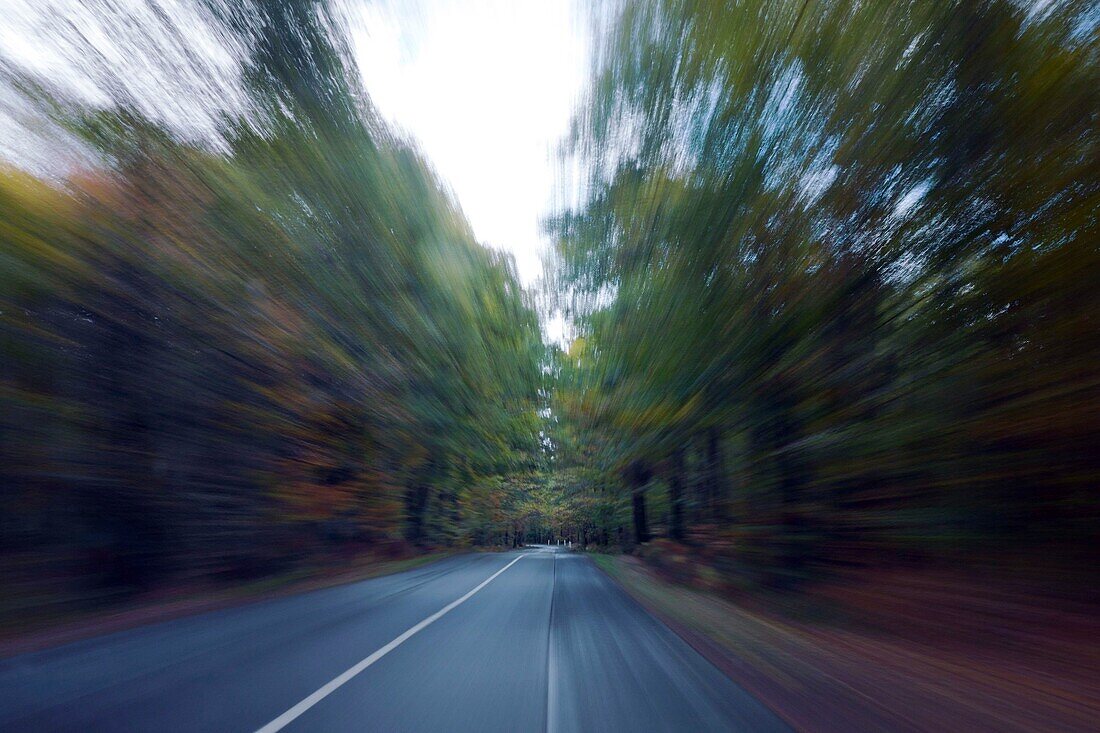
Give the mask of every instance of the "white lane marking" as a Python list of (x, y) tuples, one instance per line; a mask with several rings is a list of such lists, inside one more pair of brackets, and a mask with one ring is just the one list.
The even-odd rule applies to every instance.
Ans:
[(554, 562), (551, 595), (550, 612), (548, 625), (547, 668), (547, 708), (546, 733), (557, 733), (558, 729), (557, 714), (557, 665), (553, 639), (554, 599), (556, 591), (556, 563), (557, 553), (553, 553), (552, 557)]
[(414, 635), (466, 601), (517, 562), (530, 553), (526, 553), (516, 558), (464, 595), (415, 625), (338, 676), (333, 679), (275, 719), (258, 729), (255, 733), (276, 733), (326, 697)]

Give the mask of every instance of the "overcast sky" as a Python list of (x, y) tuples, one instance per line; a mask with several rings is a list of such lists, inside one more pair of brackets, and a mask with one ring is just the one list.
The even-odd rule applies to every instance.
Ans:
[(529, 287), (541, 273), (540, 253), (546, 245), (538, 222), (551, 206), (560, 167), (554, 149), (564, 134), (584, 84), (589, 61), (584, 18), (572, 0), (396, 0), (391, 3), (364, 3), (361, 22), (352, 34), (367, 89), (383, 115), (416, 138), (441, 177), (451, 187), (481, 242), (514, 253), (522, 282)]

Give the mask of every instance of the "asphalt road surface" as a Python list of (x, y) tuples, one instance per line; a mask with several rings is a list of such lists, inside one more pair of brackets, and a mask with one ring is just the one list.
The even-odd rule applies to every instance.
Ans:
[(583, 556), (547, 548), (530, 548), (510, 553), (461, 555), (400, 574), (157, 624), (0, 661), (0, 731), (230, 731), (236, 733), (294, 731), (549, 731), (787, 731), (774, 715), (643, 610)]

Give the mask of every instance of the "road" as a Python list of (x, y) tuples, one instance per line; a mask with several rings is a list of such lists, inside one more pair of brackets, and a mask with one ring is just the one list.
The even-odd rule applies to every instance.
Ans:
[(516, 552), (457, 556), (399, 574), (142, 627), (0, 661), (0, 731), (230, 731), (236, 733), (294, 731), (549, 731), (787, 731), (775, 716), (630, 599), (586, 557), (549, 548), (530, 548)]

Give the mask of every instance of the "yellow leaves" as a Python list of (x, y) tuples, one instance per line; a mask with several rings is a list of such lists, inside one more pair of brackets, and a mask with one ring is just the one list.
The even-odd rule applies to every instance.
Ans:
[(15, 260), (5, 268), (20, 267), (35, 272), (40, 276), (56, 277), (58, 273), (80, 268), (82, 263), (70, 252), (77, 242), (72, 228), (79, 218), (74, 215), (78, 207), (71, 196), (41, 180), (21, 171), (0, 167), (0, 244), (3, 248), (0, 257)]

